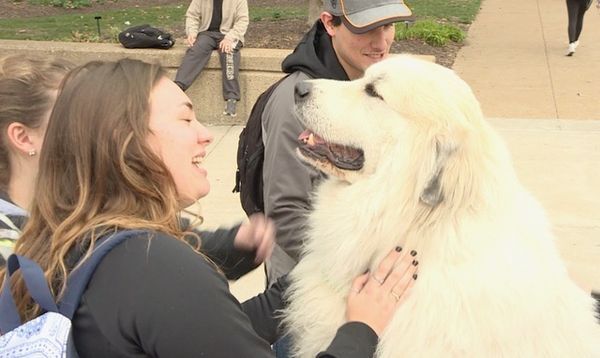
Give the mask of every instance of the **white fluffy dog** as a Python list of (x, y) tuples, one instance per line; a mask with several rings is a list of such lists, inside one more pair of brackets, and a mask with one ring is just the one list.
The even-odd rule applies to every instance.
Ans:
[(314, 200), (314, 212), (310, 215), (304, 257), (291, 274), (290, 305), (285, 314), (285, 323), (294, 341), (296, 357), (312, 357), (327, 347), (345, 318), (345, 303), (353, 279), (368, 269), (374, 270), (382, 258), (396, 246), (418, 251), (419, 275), (412, 291), (380, 339), (377, 356), (383, 358), (424, 357), (600, 357), (600, 328), (594, 316), (592, 298), (571, 281), (558, 252), (543, 209), (518, 181), (505, 144), (484, 119), (478, 103), (468, 85), (449, 69), (402, 54), (369, 67), (363, 79), (347, 82), (317, 80), (305, 82), (296, 86), (296, 109), (298, 116), (312, 134), (303, 136), (299, 152), (303, 159), (328, 174), (329, 178), (317, 188)]

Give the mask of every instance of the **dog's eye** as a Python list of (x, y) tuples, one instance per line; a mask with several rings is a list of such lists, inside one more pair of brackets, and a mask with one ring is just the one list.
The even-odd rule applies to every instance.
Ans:
[(378, 98), (382, 100), (383, 100), (383, 97), (376, 91), (375, 87), (372, 83), (368, 83), (365, 88), (365, 92), (371, 97)]

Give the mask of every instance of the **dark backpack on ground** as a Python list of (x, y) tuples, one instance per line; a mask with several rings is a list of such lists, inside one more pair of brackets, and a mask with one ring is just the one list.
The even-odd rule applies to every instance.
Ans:
[(150, 48), (169, 49), (174, 45), (175, 41), (170, 33), (165, 32), (160, 29), (152, 27), (147, 24), (131, 27), (119, 33), (118, 38), (120, 43), (126, 48)]
[[(60, 301), (56, 303), (50, 291), (47, 281), (41, 268), (37, 263), (25, 257), (13, 254), (8, 258), (4, 283), (0, 296), (0, 357), (32, 356), (43, 357), (56, 357), (77, 358), (78, 355), (74, 346), (71, 329), (71, 321), (79, 305), (80, 300), (97, 266), (108, 252), (126, 239), (147, 232), (138, 230), (124, 230), (111, 235), (105, 236), (97, 240), (92, 254), (68, 275), (66, 289)], [(10, 288), (11, 277), (19, 270), (31, 297), (43, 309), (43, 314), (34, 319), (22, 324)]]
[(240, 134), (238, 143), (236, 180), (233, 192), (239, 192), (242, 207), (248, 216), (258, 212), (264, 212), (263, 185), (263, 176), (264, 146), (262, 138), (262, 114), (269, 99), (273, 92), (277, 87), (287, 76), (285, 76), (272, 85), (258, 97), (252, 109), (245, 127)]

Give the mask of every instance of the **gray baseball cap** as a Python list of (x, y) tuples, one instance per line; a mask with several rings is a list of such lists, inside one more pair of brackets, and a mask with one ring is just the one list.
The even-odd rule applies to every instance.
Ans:
[(323, 0), (324, 11), (336, 16), (340, 16), (348, 29), (354, 33), (361, 34), (380, 26), (395, 22), (404, 21), (413, 21), (412, 12), (404, 3), (403, 0)]

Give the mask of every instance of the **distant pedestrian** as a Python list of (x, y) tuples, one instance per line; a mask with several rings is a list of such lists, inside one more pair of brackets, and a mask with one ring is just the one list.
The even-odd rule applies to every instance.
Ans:
[(569, 44), (568, 49), (567, 56), (571, 56), (574, 54), (577, 47), (579, 43), (579, 37), (581, 33), (583, 25), (583, 20), (585, 13), (590, 7), (593, 0), (566, 0), (567, 7), (568, 13), (568, 28)]
[(240, 50), (243, 45), (244, 38), (249, 22), (248, 7), (247, 0), (192, 0), (186, 14), (186, 27), (187, 42), (189, 47), (176, 74), (175, 83), (185, 92), (192, 84), (207, 64), (213, 50), (218, 50), (222, 71), (223, 98), (226, 102), (223, 114), (231, 116), (236, 116), (236, 105), (240, 98), (239, 74), (240, 58)]

